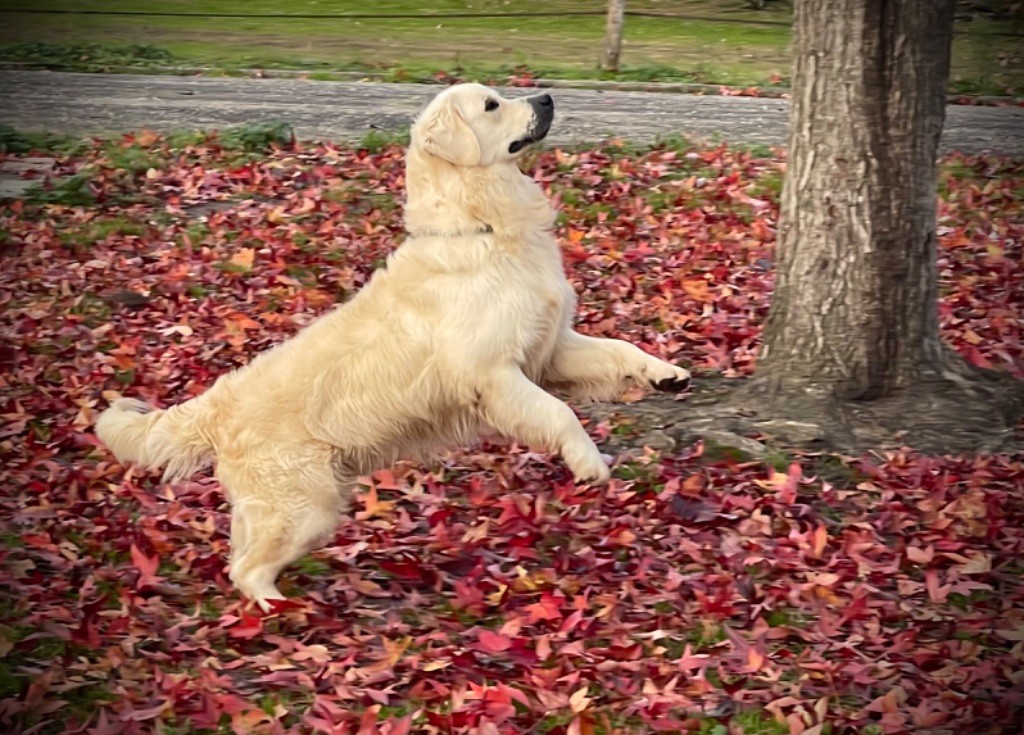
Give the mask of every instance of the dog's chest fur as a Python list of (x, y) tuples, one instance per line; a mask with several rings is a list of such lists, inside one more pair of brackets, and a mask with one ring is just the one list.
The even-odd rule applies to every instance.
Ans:
[(512, 335), (515, 349), (521, 351), (517, 361), (524, 373), (533, 381), (540, 383), (546, 367), (552, 356), (558, 336), (569, 325), (576, 301), (575, 294), (565, 277), (557, 244), (549, 233), (544, 232), (525, 239), (520, 253), (498, 268), (497, 287), (508, 292), (494, 302), (512, 319), (518, 319), (522, 328)]

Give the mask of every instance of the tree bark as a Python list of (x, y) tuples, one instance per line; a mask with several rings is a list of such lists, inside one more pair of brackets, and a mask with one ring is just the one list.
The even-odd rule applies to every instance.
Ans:
[(793, 91), (789, 153), (780, 217), (778, 275), (757, 370), (781, 391), (796, 389), (834, 395), (840, 399), (865, 400), (887, 396), (918, 378), (923, 370), (940, 371), (944, 355), (939, 338), (937, 310), (936, 165), (939, 138), (944, 120), (953, 20), (954, 0), (801, 0), (795, 6)]
[(600, 64), (600, 68), (605, 71), (614, 72), (619, 71), (624, 19), (626, 0), (608, 0), (608, 7), (606, 21), (606, 34)]

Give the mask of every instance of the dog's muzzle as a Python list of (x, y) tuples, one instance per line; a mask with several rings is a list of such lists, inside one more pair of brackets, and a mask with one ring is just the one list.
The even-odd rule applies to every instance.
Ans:
[(509, 154), (515, 154), (530, 144), (544, 139), (550, 129), (554, 113), (554, 105), (551, 96), (546, 93), (527, 98), (526, 100), (533, 110), (533, 120), (526, 136), (512, 142), (509, 147)]

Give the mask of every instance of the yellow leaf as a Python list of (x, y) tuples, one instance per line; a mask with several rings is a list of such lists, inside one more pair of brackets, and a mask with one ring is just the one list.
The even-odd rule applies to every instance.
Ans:
[(695, 279), (685, 279), (681, 281), (683, 289), (689, 297), (699, 302), (711, 302), (713, 299), (709, 292), (708, 282), (700, 278)]
[(247, 272), (252, 270), (255, 254), (254, 248), (242, 248), (239, 252), (235, 253), (229, 260), (231, 264)]
[(585, 710), (589, 704), (591, 700), (586, 696), (588, 692), (588, 686), (584, 686), (572, 694), (569, 699), (570, 709), (575, 713), (579, 713)]
[(827, 545), (829, 537), (827, 530), (824, 525), (818, 525), (813, 533), (812, 538), (811, 556), (816, 559), (820, 559)]
[(842, 604), (842, 602), (833, 591), (825, 587), (815, 586), (813, 589), (814, 595), (819, 598), (825, 599), (828, 603), (838, 607)]
[(496, 606), (501, 603), (508, 589), (508, 585), (500, 584), (496, 591), (486, 596), (486, 599), (489, 605)]
[(535, 591), (544, 588), (550, 587), (554, 581), (553, 576), (553, 571), (546, 569), (539, 569), (532, 573), (519, 565), (515, 569), (517, 576), (513, 584), (513, 588), (517, 591)]
[(489, 536), (489, 519), (484, 518), (482, 522), (467, 529), (461, 539), (462, 543), (469, 543), (481, 541)]
[(748, 671), (753, 672), (757, 672), (761, 670), (765, 662), (765, 656), (761, 653), (752, 647), (749, 648), (747, 657)]
[(384, 638), (382, 640), (386, 655), (385, 659), (389, 666), (394, 666), (400, 659), (413, 640), (411, 636), (406, 636), (402, 638), (394, 641)]
[(391, 512), (395, 504), (393, 501), (379, 501), (377, 490), (376, 486), (372, 486), (362, 497), (365, 506), (365, 510), (356, 514), (357, 519), (364, 519), (371, 518), (375, 516), (384, 516)]
[(682, 484), (680, 488), (680, 493), (688, 495), (699, 495), (706, 483), (703, 475), (699, 474), (695, 474), (689, 476)]
[(429, 672), (446, 668), (453, 663), (449, 660), (441, 660), (440, 659), (427, 662), (422, 667), (422, 671)]

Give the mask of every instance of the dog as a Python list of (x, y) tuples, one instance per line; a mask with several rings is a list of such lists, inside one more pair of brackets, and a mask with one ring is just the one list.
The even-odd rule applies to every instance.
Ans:
[(526, 445), (558, 451), (579, 483), (603, 483), (611, 477), (607, 462), (568, 405), (555, 392), (577, 399), (613, 400), (634, 385), (679, 393), (688, 385), (689, 373), (624, 341), (583, 336), (571, 328), (577, 298), (566, 278), (553, 229), (555, 212), (540, 186), (518, 168), (523, 151), (547, 135), (555, 112), (550, 94), (508, 100), (480, 84), (461, 84), (439, 93), (413, 122), (406, 160), (405, 240), (356, 296), (241, 368), (219, 378), (203, 395), (166, 409), (155, 409), (137, 399), (119, 398), (98, 418), (95, 432), (120, 462), (165, 469), (164, 481), (185, 477), (212, 465), (231, 506), (229, 571), (234, 586), (265, 610), (283, 597), (275, 583), (280, 570), (332, 537), (340, 516), (348, 511), (356, 478), (404, 459), (419, 461), (496, 432)]

